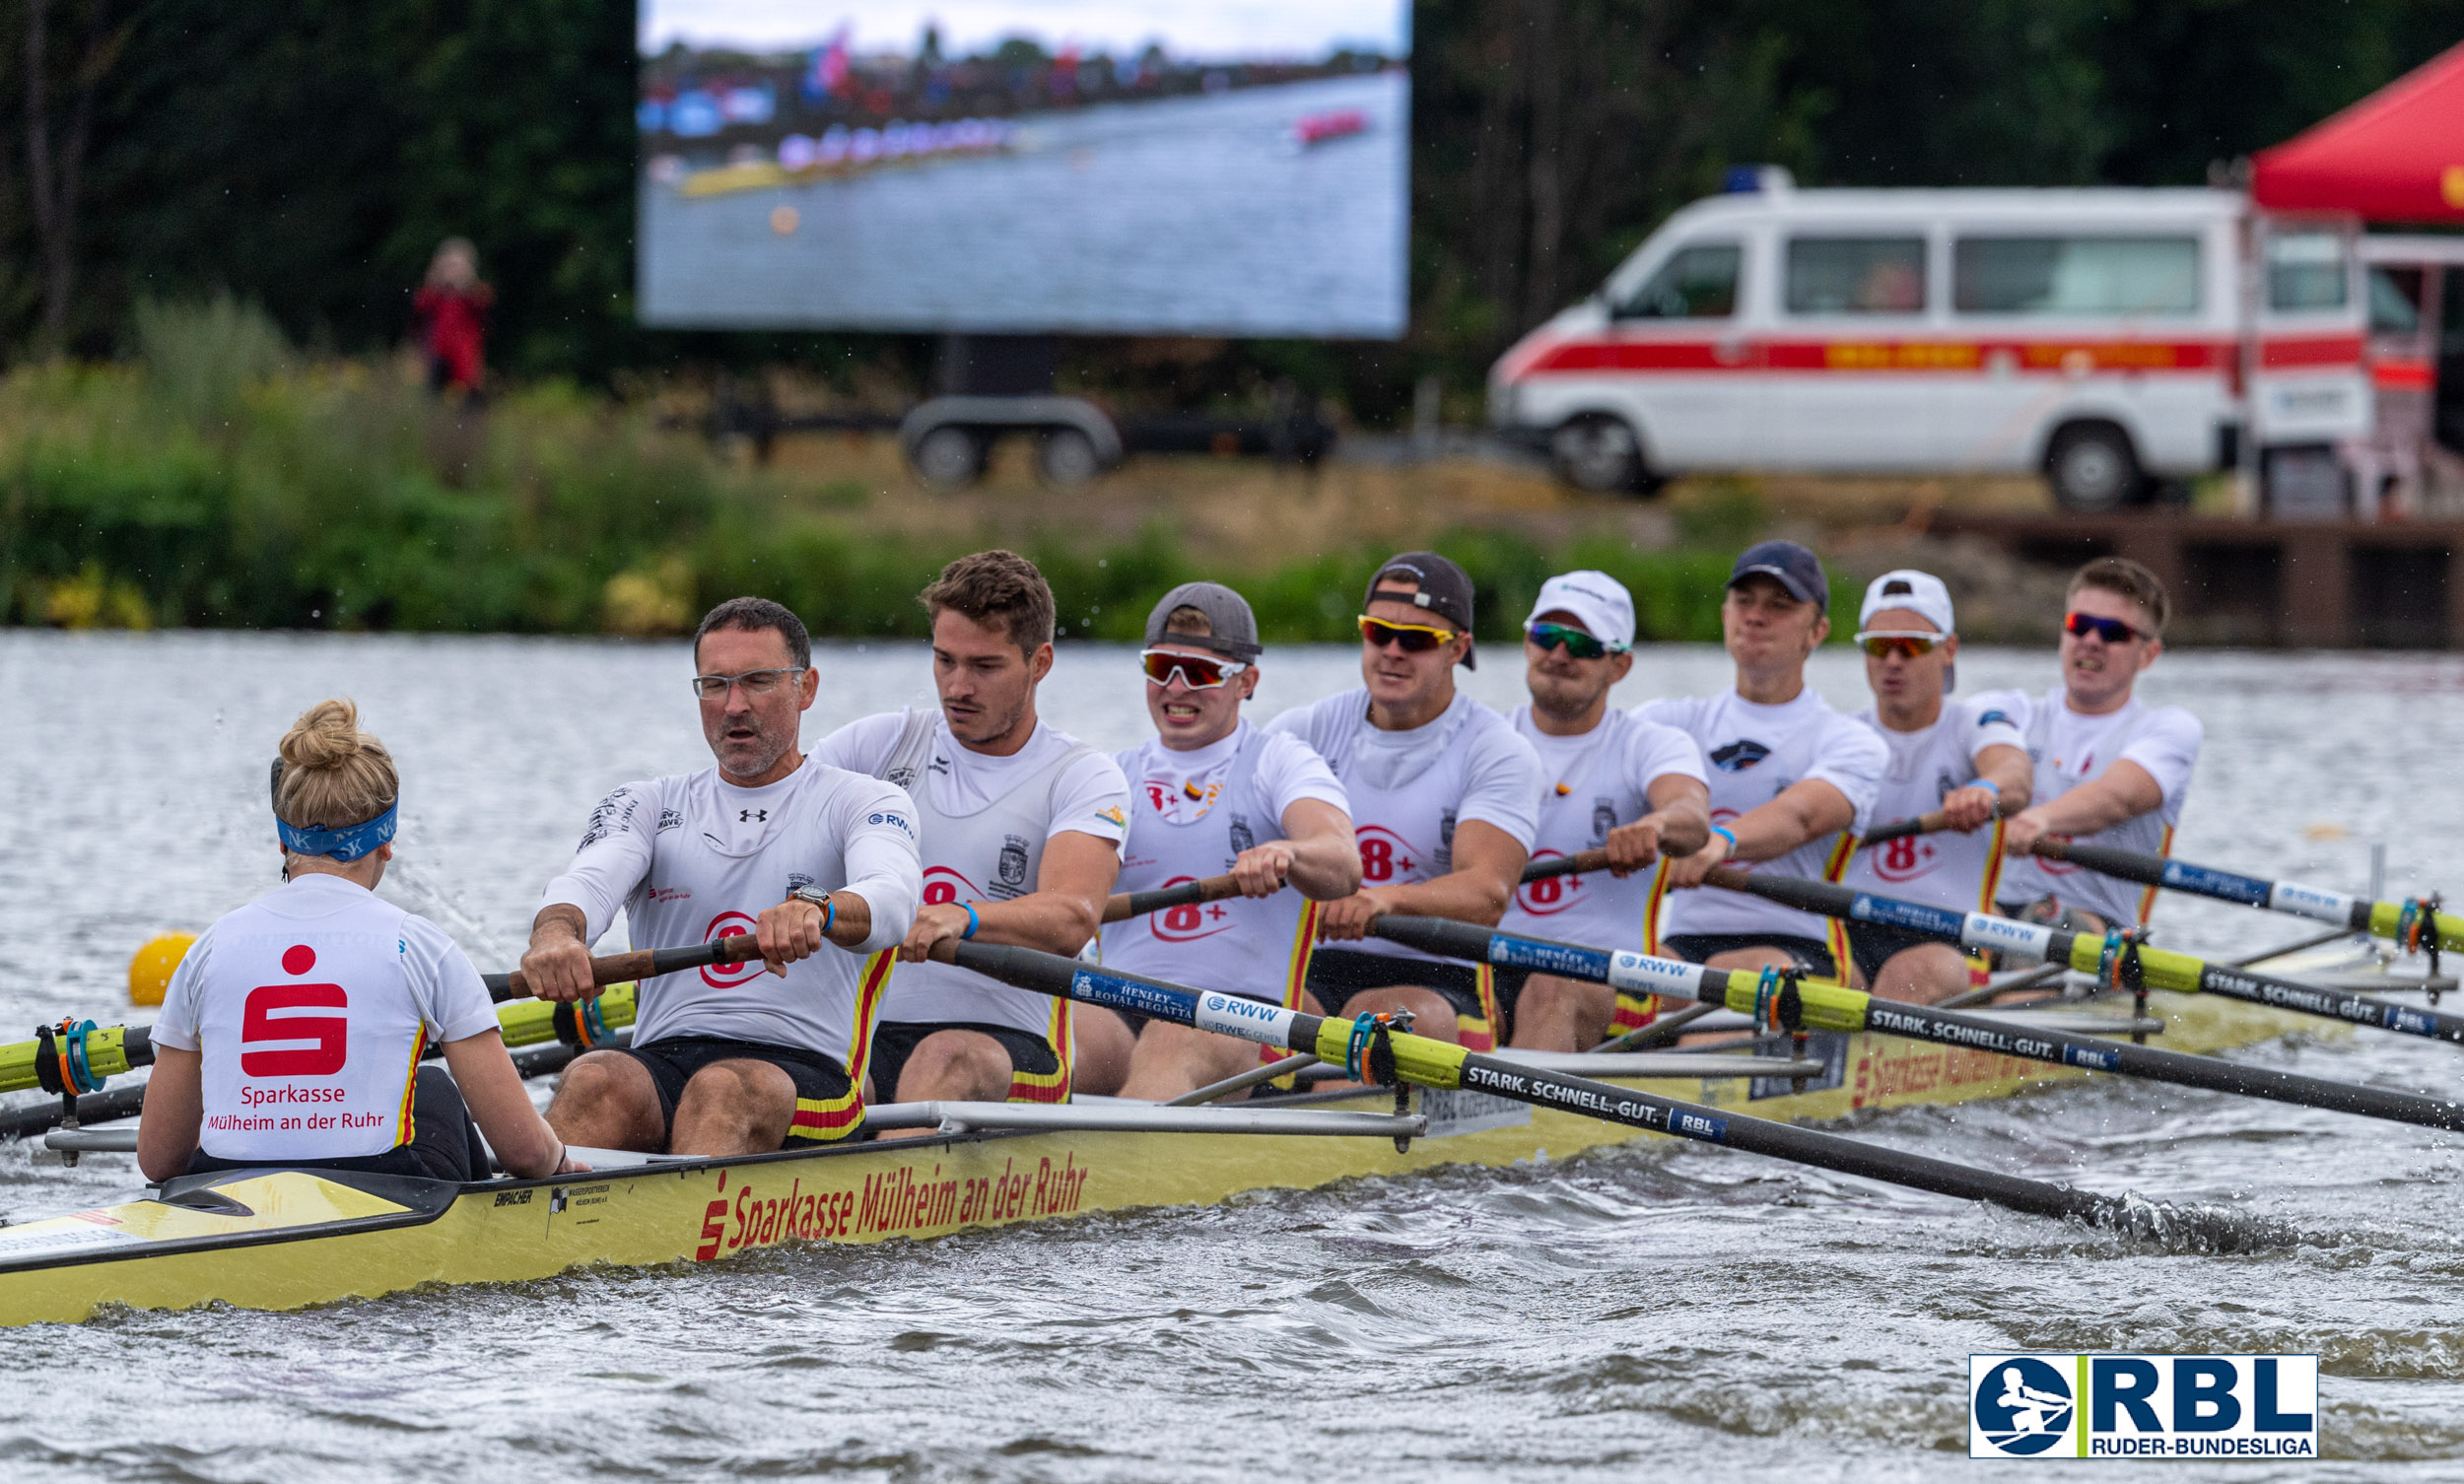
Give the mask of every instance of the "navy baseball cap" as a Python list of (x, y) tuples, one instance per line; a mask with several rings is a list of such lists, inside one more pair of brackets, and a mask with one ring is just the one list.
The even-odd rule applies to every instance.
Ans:
[(1792, 541), (1776, 539), (1755, 544), (1739, 557), (1726, 585), (1732, 588), (1750, 575), (1765, 574), (1777, 580), (1791, 595), (1801, 601), (1811, 601), (1826, 612), (1829, 592), (1826, 574), (1814, 554), (1809, 548)]

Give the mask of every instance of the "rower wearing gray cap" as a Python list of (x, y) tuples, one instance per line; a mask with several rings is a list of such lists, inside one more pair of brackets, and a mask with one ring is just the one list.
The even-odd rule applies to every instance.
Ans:
[[(1255, 728), (1240, 712), (1260, 682), (1258, 629), (1248, 602), (1227, 586), (1199, 580), (1173, 588), (1151, 610), (1140, 654), (1145, 704), (1157, 735), (1114, 756), (1130, 784), (1130, 816), (1118, 890), (1136, 893), (1229, 872), (1243, 888), (1239, 898), (1132, 917), (1105, 926), (1101, 939), (1106, 966), (1300, 1009), (1320, 902), (1350, 896), (1359, 886), (1360, 868), (1345, 792), (1322, 759), (1296, 736)], [(1162, 1102), (1254, 1065), (1262, 1053), (1249, 1044), (1126, 1012), (1079, 1008), (1079, 1087), (1095, 1093), (1096, 1041), (1135, 1035), (1122, 1095)]]
[(1844, 938), (1832, 920), (1735, 892), (1696, 889), (1711, 866), (1731, 860), (1773, 875), (1837, 881), (1867, 824), (1889, 755), (1874, 732), (1836, 711), (1805, 682), (1805, 662), (1829, 633), (1827, 578), (1814, 553), (1795, 542), (1773, 539), (1748, 548), (1736, 562), (1721, 609), (1725, 645), (1736, 667), (1734, 685), (1714, 697), (1647, 703), (1637, 713), (1692, 734), (1710, 765), (1711, 838), (1702, 850), (1669, 863), (1670, 893), (1654, 926), (1658, 941), (1684, 959), (1724, 969), (1799, 966), (1824, 978), (1837, 978), (1849, 962)]
[[(1950, 589), (1939, 578), (1918, 570), (1897, 570), (1876, 578), (1866, 590), (1856, 635), (1877, 706), (1858, 715), (1887, 746), (1891, 758), (1872, 816), (1879, 825), (1940, 811), (1950, 828), (1930, 835), (1906, 836), (1857, 850), (1844, 880), (1853, 888), (1963, 911), (1993, 911), (2002, 863), (2003, 817), (2027, 807), (2033, 777), (2023, 734), (2029, 704), (2019, 692), (1987, 693), (1964, 701), (1948, 701), (1958, 643)], [(1905, 929), (1853, 921), (1845, 929), (1862, 983), (1882, 997), (1931, 1004), (1970, 987), (1969, 964), (1954, 947)]]

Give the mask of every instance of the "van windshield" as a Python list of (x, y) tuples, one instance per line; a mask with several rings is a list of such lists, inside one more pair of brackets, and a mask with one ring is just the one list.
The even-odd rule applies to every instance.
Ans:
[(2302, 232), (2270, 236), (2265, 252), (2269, 307), (2278, 312), (2342, 308), (2348, 302), (2347, 268), (2343, 238), (2334, 232)]
[(1614, 306), (1614, 313), (1621, 318), (1688, 318), (1727, 317), (1735, 314), (1743, 249), (1736, 243), (1705, 243), (1685, 246), (1677, 251), (1637, 289)]
[(1789, 312), (1800, 314), (1910, 314), (1922, 312), (1926, 303), (1925, 244), (1921, 237), (1795, 237), (1788, 244), (1786, 303)]
[(2200, 306), (2200, 245), (2196, 236), (2081, 236), (1962, 237), (1953, 249), (1953, 308), (1960, 313), (2019, 315), (2132, 315), (2196, 313)]

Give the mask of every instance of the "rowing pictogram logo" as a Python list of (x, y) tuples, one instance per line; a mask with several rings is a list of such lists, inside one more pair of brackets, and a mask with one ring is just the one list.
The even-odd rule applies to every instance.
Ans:
[(1934, 844), (1921, 837), (1902, 836), (1882, 843), (1874, 852), (1874, 868), (1878, 876), (1885, 882), (1902, 883), (1926, 874), (1939, 863), (1939, 852)]
[[(1525, 912), (1537, 916), (1545, 916), (1564, 911), (1574, 906), (1583, 894), (1583, 879), (1578, 875), (1559, 875), (1522, 883), (1518, 889), (1518, 904)], [(1561, 856), (1563, 852), (1542, 848), (1530, 857), (1534, 863)]]
[(2006, 1357), (1986, 1366), (1972, 1389), (1972, 1414), (1986, 1444), (2011, 1456), (2031, 1456), (2048, 1451), (2071, 1438), (2075, 1401), (2072, 1383), (2054, 1366), (2034, 1357)]
[[(1185, 904), (1152, 914), (1149, 920), (1155, 937), (1166, 942), (1190, 942), (1215, 935), (1234, 926), (1232, 911), (1223, 904)], [(1195, 879), (1187, 876), (1177, 876), (1163, 884), (1167, 888), (1183, 885)]]
[(1407, 841), (1385, 826), (1372, 825), (1358, 828), (1356, 838), (1363, 868), (1363, 880), (1372, 885), (1418, 879), (1422, 866), (1419, 854)]

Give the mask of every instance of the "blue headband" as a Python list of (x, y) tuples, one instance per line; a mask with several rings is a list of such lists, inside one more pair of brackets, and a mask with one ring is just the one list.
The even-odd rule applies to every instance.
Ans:
[(298, 855), (329, 856), (345, 862), (353, 861), (391, 842), (396, 832), (398, 800), (376, 817), (359, 824), (338, 829), (302, 829), (276, 818), (278, 833), (285, 847)]

